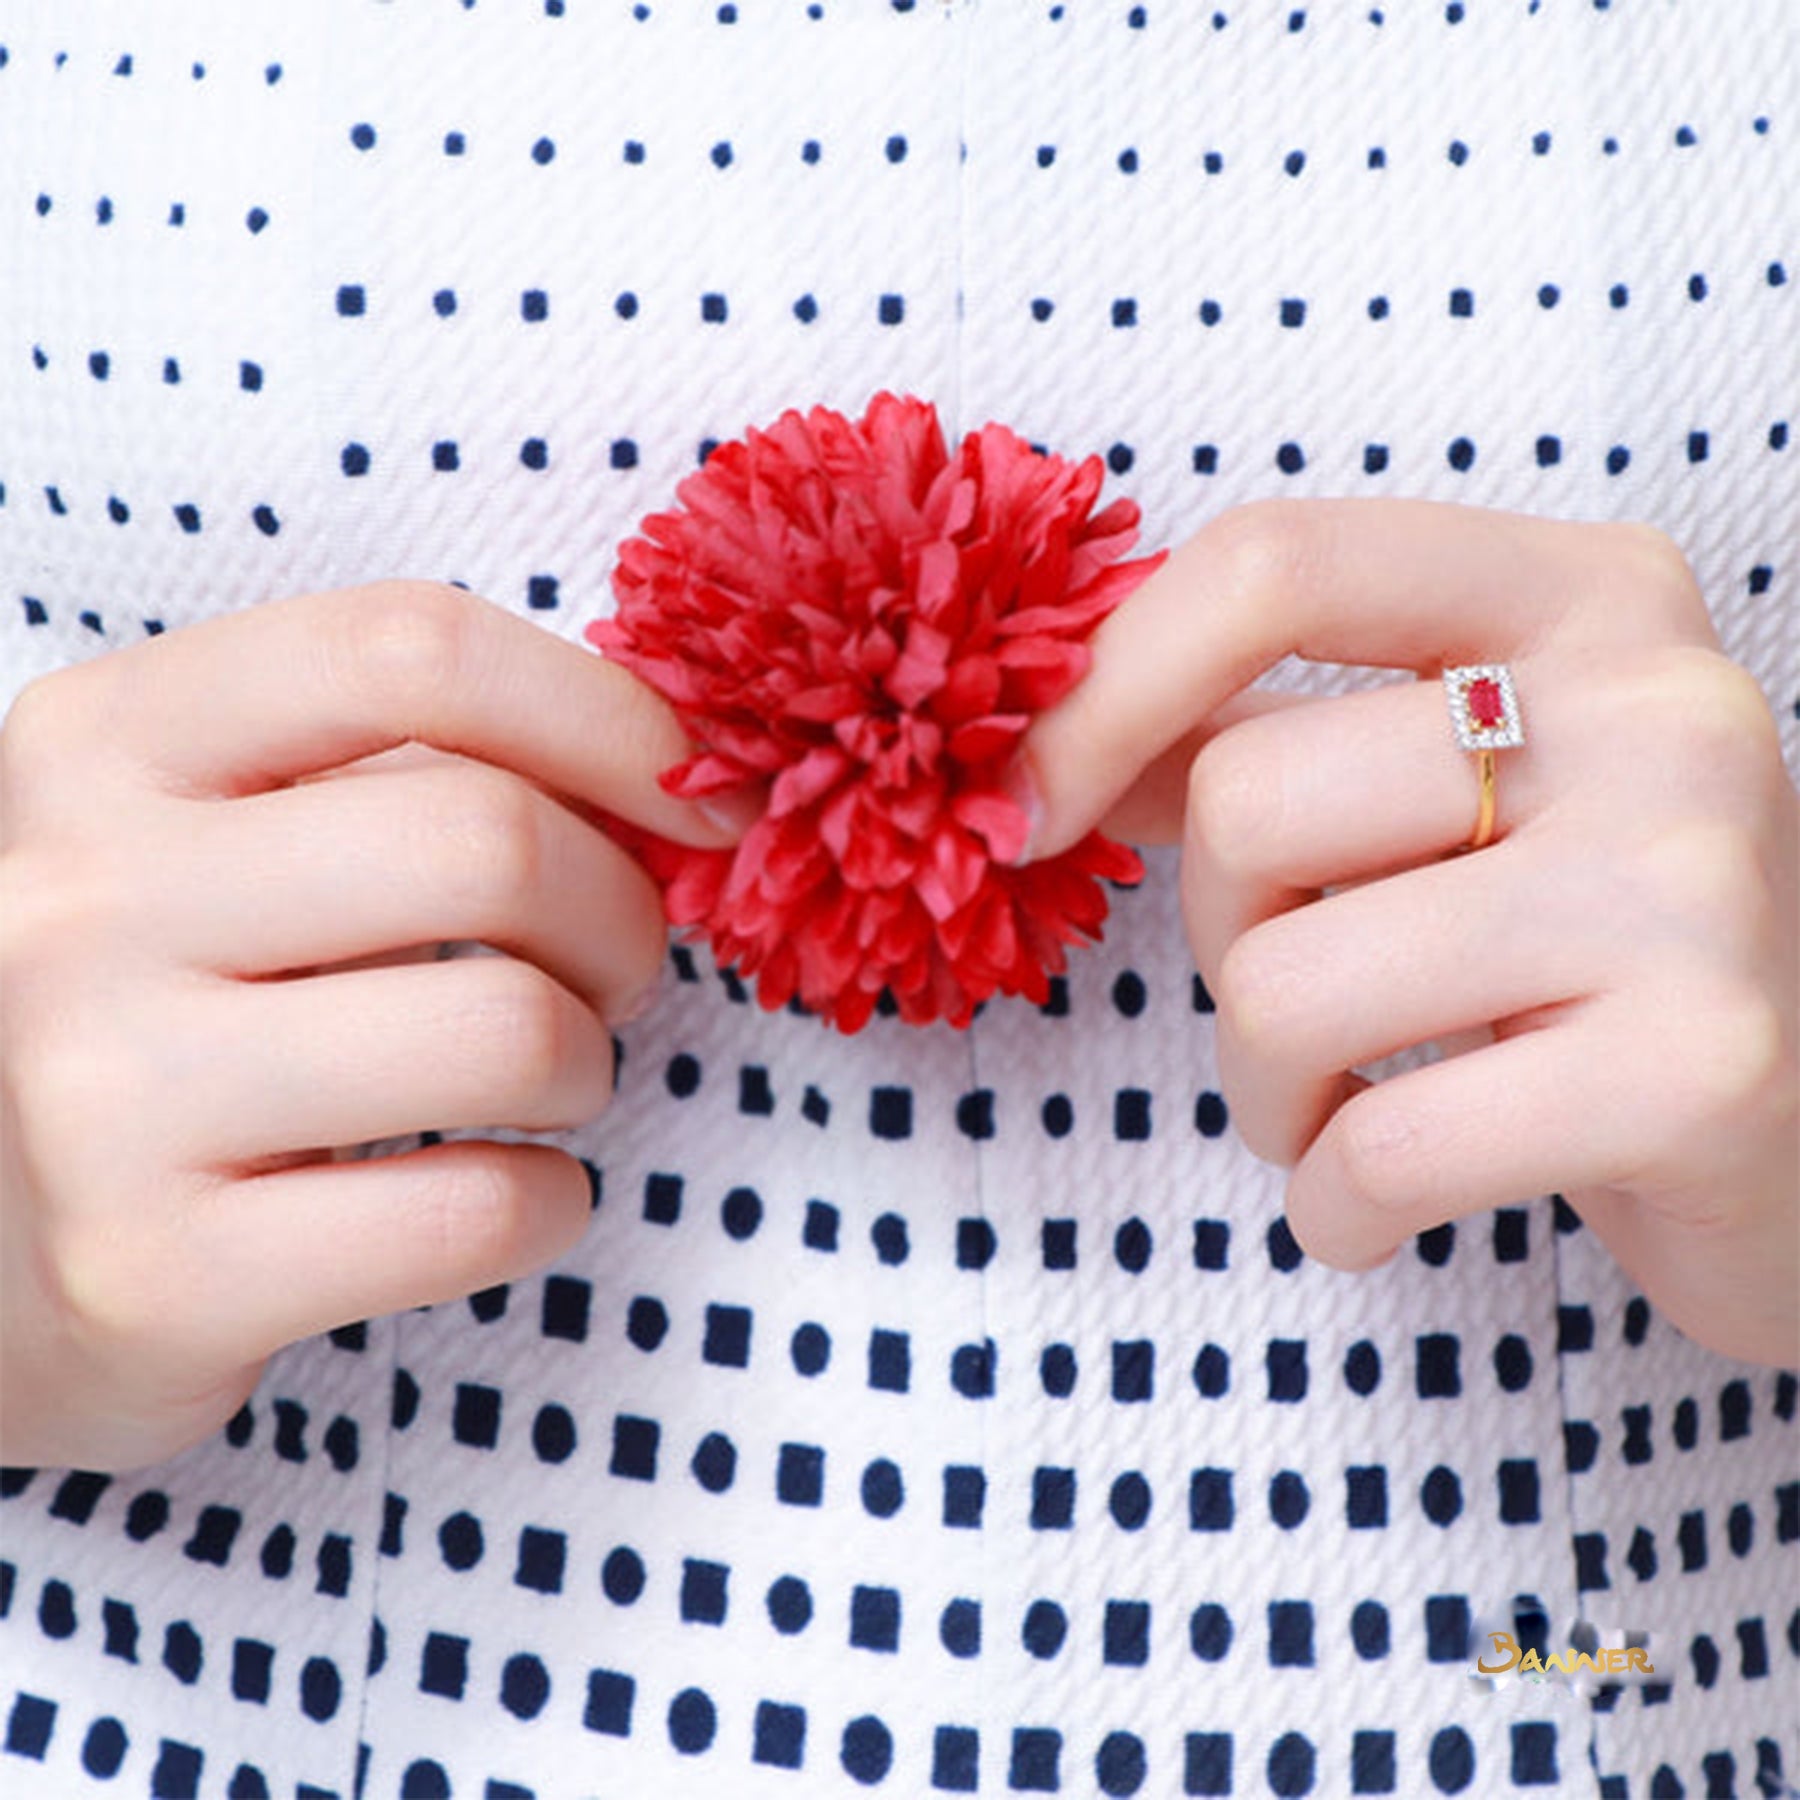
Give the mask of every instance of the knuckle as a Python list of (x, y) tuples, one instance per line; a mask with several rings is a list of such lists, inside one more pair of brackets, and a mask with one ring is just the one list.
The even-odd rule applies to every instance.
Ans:
[(1595, 542), (1605, 550), (1604, 572), (1608, 585), (1615, 588), (1636, 607), (1650, 606), (1658, 615), (1686, 624), (1706, 614), (1701, 590), (1685, 552), (1665, 531), (1642, 522), (1618, 522), (1601, 526)]
[(328, 641), (344, 685), (374, 702), (398, 721), (414, 716), (458, 681), (465, 667), (477, 603), (466, 593), (447, 584), (397, 580), (378, 583), (343, 596), (339, 628)]
[(424, 1229), (437, 1265), (452, 1276), (452, 1285), (464, 1288), (516, 1267), (532, 1238), (534, 1195), (525, 1160), (496, 1145), (481, 1151), (467, 1151), (446, 1162), (426, 1185)]
[(1647, 904), (1660, 934), (1670, 947), (1704, 967), (1729, 971), (1777, 967), (1782, 959), (1782, 939), (1790, 927), (1770, 876), (1770, 859), (1761, 835), (1742, 822), (1726, 819), (1691, 822), (1665, 831), (1647, 848), (1633, 878), (1638, 889), (1633, 904)]
[(1345, 1195), (1355, 1206), (1388, 1210), (1409, 1200), (1418, 1147), (1413, 1121), (1377, 1086), (1345, 1103), (1330, 1124), (1336, 1159)]
[(507, 1090), (515, 1095), (522, 1125), (549, 1128), (576, 1123), (601, 1111), (611, 1093), (611, 1042), (587, 1009), (535, 966), (505, 958), (488, 958), (467, 965), (486, 972), (487, 993), (476, 1009), (475, 1027), (485, 1055), (500, 1067)]
[(155, 1340), (168, 1332), (169, 1293), (141, 1242), (121, 1231), (111, 1217), (85, 1216), (59, 1222), (45, 1233), (45, 1265), (65, 1329), (78, 1341), (93, 1347), (130, 1345)]
[(1223, 953), (1214, 987), (1215, 1004), (1247, 1054), (1258, 1060), (1277, 1060), (1309, 1003), (1310, 982), (1308, 972), (1290, 952), (1276, 920), (1242, 933)]
[(573, 1051), (575, 1031), (572, 1006), (547, 977), (529, 965), (506, 959), (489, 959), (471, 966), (485, 969), (488, 992), (478, 1010), (482, 1039), (516, 1084), (534, 1093), (556, 1081)]
[(1257, 500), (1229, 509), (1205, 528), (1212, 553), (1219, 563), (1226, 589), (1248, 604), (1279, 607), (1292, 602), (1305, 585), (1306, 573), (1318, 558), (1320, 527), (1316, 511), (1300, 503), (1278, 499)]
[(62, 737), (61, 726), (67, 713), (61, 697), (67, 691), (58, 674), (33, 679), (16, 696), (0, 730), (0, 751), (9, 762), (15, 760), (30, 761), (52, 753)]
[(1708, 773), (1735, 778), (1758, 766), (1777, 772), (1780, 767), (1779, 735), (1767, 697), (1750, 673), (1721, 654), (1701, 650), (1671, 658), (1671, 712), (1684, 756)]
[(1187, 790), (1187, 830), (1205, 850), (1210, 861), (1229, 875), (1248, 876), (1261, 865), (1260, 847), (1268, 833), (1278, 827), (1279, 786), (1267, 758), (1252, 755), (1238, 734), (1227, 732), (1202, 747), (1190, 769)]
[(1800, 1089), (1794, 1041), (1782, 1010), (1767, 992), (1748, 986), (1720, 996), (1708, 1009), (1708, 1017), (1689, 1048), (1687, 1076), (1697, 1113), (1709, 1123), (1743, 1125), (1767, 1116), (1792, 1116)]
[(522, 910), (536, 898), (546, 861), (542, 819), (533, 792), (523, 783), (494, 771), (452, 771), (442, 781), (443, 792), (420, 815), (435, 885), (449, 896), (454, 907), (473, 914), (472, 924), (490, 929), (515, 922)]

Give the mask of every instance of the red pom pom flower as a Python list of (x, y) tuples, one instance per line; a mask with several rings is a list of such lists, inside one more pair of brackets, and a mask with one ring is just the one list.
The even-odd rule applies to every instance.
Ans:
[(619, 555), (616, 616), (588, 627), (588, 639), (667, 698), (699, 750), (661, 779), (670, 792), (690, 799), (766, 789), (766, 810), (732, 850), (691, 850), (627, 826), (617, 833), (662, 887), (671, 922), (706, 934), (719, 961), (752, 978), (767, 1009), (798, 999), (848, 1032), (863, 1026), (885, 987), (908, 1022), (967, 1024), (976, 1005), (997, 990), (1042, 1001), (1071, 941), (1098, 936), (1108, 907), (1100, 879), (1139, 879), (1137, 855), (1095, 833), (1056, 857), (1017, 866), (1029, 820), (1007, 790), (1008, 768), (1031, 718), (1067, 693), (1089, 666), (1089, 633), (1162, 558), (1120, 561), (1136, 540), (1137, 505), (1121, 498), (1095, 514), (1103, 466), (1038, 453), (1008, 428), (990, 423), (950, 451), (931, 405), (882, 393), (857, 422), (824, 408), (783, 414), (770, 428), (720, 446), (677, 490), (678, 508), (649, 516)]

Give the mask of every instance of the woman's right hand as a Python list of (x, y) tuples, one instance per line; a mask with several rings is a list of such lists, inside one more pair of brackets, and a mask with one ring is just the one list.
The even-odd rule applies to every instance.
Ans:
[[(215, 1430), (239, 1407), (279, 1345), (363, 1317), (454, 1297), (544, 1265), (577, 1239), (591, 1210), (585, 1171), (551, 1146), (464, 1140), (355, 1161), (334, 1151), (426, 1130), (571, 1127), (597, 1114), (612, 1092), (610, 1027), (649, 999), (664, 952), (665, 922), (654, 885), (594, 822), (599, 809), (697, 846), (727, 843), (732, 834), (656, 784), (689, 749), (665, 704), (621, 670), (452, 587), (396, 582), (266, 604), (47, 676), (19, 696), (0, 741), (0, 1461), (116, 1469), (163, 1459)], [(477, 941), (501, 954), (435, 960), (435, 946)]]

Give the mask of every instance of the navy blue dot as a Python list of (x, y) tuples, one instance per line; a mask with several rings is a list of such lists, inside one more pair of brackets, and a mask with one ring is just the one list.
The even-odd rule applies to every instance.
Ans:
[(110, 373), (110, 357), (107, 352), (98, 350), (90, 353), (88, 360), (89, 371), (93, 378), (100, 381), (108, 380)]
[(734, 159), (733, 147), (729, 141), (718, 141), (711, 147), (710, 156), (714, 166), (722, 170), (730, 166)]
[(1540, 131), (1533, 135), (1532, 148), (1534, 154), (1540, 156), (1547, 154), (1552, 146), (1552, 135), (1546, 131)]
[(950, 1655), (965, 1660), (979, 1653), (981, 1641), (981, 1610), (978, 1601), (959, 1597), (946, 1605), (940, 1618), (939, 1637), (944, 1648)]
[(795, 1370), (803, 1376), (812, 1377), (821, 1373), (829, 1363), (831, 1351), (831, 1338), (823, 1326), (814, 1322), (807, 1322), (798, 1327), (793, 1333), (790, 1345), (790, 1355)]
[(547, 137), (540, 137), (533, 145), (531, 151), (532, 160), (540, 166), (548, 165), (556, 156), (556, 146), (553, 140)]
[(888, 1266), (897, 1266), (906, 1262), (910, 1253), (909, 1234), (905, 1218), (890, 1212), (878, 1216), (871, 1228), (871, 1240), (881, 1263)]
[(1385, 1658), (1389, 1652), (1391, 1640), (1389, 1617), (1385, 1607), (1378, 1601), (1364, 1600), (1357, 1605), (1351, 1616), (1351, 1633), (1353, 1648), (1362, 1660), (1373, 1661)]
[(1126, 1531), (1137, 1531), (1147, 1522), (1152, 1504), (1152, 1493), (1148, 1482), (1140, 1472), (1132, 1471), (1121, 1475), (1114, 1481), (1109, 1496), (1109, 1511), (1117, 1526)]
[(614, 470), (628, 470), (637, 466), (639, 458), (638, 447), (635, 441), (627, 438), (612, 441), (609, 451), (609, 463)]
[(1289, 441), (1279, 445), (1275, 462), (1283, 474), (1294, 475), (1305, 468), (1305, 456), (1302, 448), (1299, 444)]
[(1455, 1472), (1443, 1465), (1437, 1465), (1428, 1474), (1421, 1486), (1420, 1495), (1422, 1508), (1430, 1521), (1441, 1527), (1447, 1527), (1460, 1515), (1463, 1505), (1461, 1485)]
[(1448, 147), (1446, 152), (1448, 160), (1455, 166), (1461, 167), (1467, 162), (1469, 155), (1468, 145), (1459, 140), (1453, 140)]
[(614, 1606), (634, 1606), (644, 1589), (644, 1557), (620, 1543), (599, 1566), (599, 1587)]
[(870, 1714), (850, 1721), (843, 1730), (839, 1760), (845, 1771), (861, 1785), (873, 1785), (885, 1779), (893, 1763), (893, 1736), (882, 1722)]
[(734, 1482), (737, 1464), (737, 1451), (731, 1439), (723, 1433), (715, 1431), (705, 1435), (697, 1446), (690, 1464), (691, 1471), (701, 1487), (709, 1493), (720, 1493), (728, 1490)]
[(894, 293), (885, 293), (879, 297), (877, 313), (879, 322), (885, 326), (894, 326), (903, 322), (905, 309), (904, 296)]
[(777, 1631), (785, 1635), (794, 1635), (806, 1628), (813, 1615), (813, 1602), (809, 1586), (798, 1577), (789, 1575), (778, 1578), (768, 1590), (765, 1604), (771, 1623)]
[(1614, 445), (1608, 449), (1605, 461), (1607, 473), (1614, 476), (1622, 473), (1630, 464), (1631, 456), (1629, 448), (1623, 445)]
[(1054, 303), (1047, 298), (1037, 297), (1030, 302), (1030, 309), (1033, 319), (1039, 322), (1047, 321), (1051, 317), (1054, 310)]
[(1385, 169), (1387, 162), (1385, 148), (1381, 146), (1372, 146), (1367, 154), (1366, 165), (1370, 170), (1380, 170)]
[(541, 1713), (549, 1697), (550, 1680), (542, 1662), (534, 1655), (519, 1653), (509, 1657), (502, 1670), (500, 1700), (505, 1709), (515, 1717), (524, 1720), (533, 1719)]
[(794, 302), (793, 311), (796, 318), (803, 323), (811, 323), (817, 318), (819, 310), (817, 301), (813, 295), (809, 293), (801, 296)]
[(1305, 1481), (1296, 1471), (1285, 1470), (1278, 1473), (1269, 1483), (1268, 1502), (1271, 1519), (1283, 1530), (1292, 1530), (1304, 1521), (1310, 1508), (1310, 1496)]
[(576, 1442), (576, 1431), (573, 1418), (566, 1408), (553, 1404), (548, 1404), (540, 1408), (534, 1419), (532, 1431), (533, 1450), (540, 1461), (554, 1465), (566, 1461), (573, 1452)]
[(1313, 1745), (1303, 1734), (1290, 1731), (1275, 1740), (1269, 1751), (1266, 1772), (1270, 1791), (1277, 1796), (1302, 1796), (1312, 1792), (1316, 1773), (1316, 1758)]
[(1147, 1757), (1142, 1741), (1130, 1733), (1115, 1730), (1103, 1740), (1096, 1757), (1096, 1778), (1103, 1793), (1108, 1796), (1130, 1796), (1139, 1792), (1147, 1775)]
[(737, 1187), (728, 1193), (721, 1205), (721, 1221), (726, 1234), (736, 1241), (745, 1241), (755, 1234), (762, 1220), (763, 1206), (759, 1196), (749, 1187)]
[(1687, 285), (1688, 296), (1691, 301), (1700, 302), (1706, 298), (1709, 290), (1707, 280), (1703, 274), (1696, 272), (1690, 276)]
[(1149, 1228), (1141, 1219), (1133, 1217), (1120, 1225), (1114, 1235), (1113, 1250), (1115, 1259), (1120, 1267), (1129, 1273), (1138, 1274), (1147, 1266), (1153, 1252), (1153, 1238)]
[(127, 1733), (119, 1721), (111, 1717), (100, 1717), (92, 1723), (85, 1737), (81, 1754), (83, 1771), (100, 1779), (109, 1779), (117, 1773), (123, 1762), (129, 1743)]
[(266, 210), (260, 207), (254, 207), (245, 215), (245, 228), (253, 235), (260, 234), (269, 223), (269, 215)]
[(1195, 1607), (1189, 1622), (1189, 1642), (1195, 1658), (1207, 1662), (1219, 1662), (1227, 1655), (1233, 1641), (1234, 1629), (1229, 1613), (1219, 1603), (1207, 1602)]
[(1551, 467), (1560, 462), (1562, 450), (1560, 438), (1554, 435), (1540, 435), (1536, 441), (1535, 450), (1535, 458), (1539, 467)]
[(1067, 1095), (1053, 1094), (1043, 1102), (1040, 1115), (1043, 1128), (1052, 1139), (1066, 1137), (1073, 1128), (1074, 1120), (1073, 1104)]
[(1460, 472), (1467, 471), (1473, 464), (1476, 459), (1476, 447), (1472, 441), (1465, 437), (1458, 437), (1448, 446), (1446, 454), (1450, 466)]
[(444, 155), (452, 157), (462, 156), (466, 150), (466, 136), (460, 131), (453, 131), (446, 133), (441, 147)]
[(1284, 170), (1289, 177), (1298, 177), (1304, 169), (1306, 161), (1305, 153), (1297, 149), (1288, 153), (1284, 159)]
[(1390, 313), (1390, 303), (1387, 297), (1379, 295), (1371, 298), (1368, 304), (1367, 310), (1369, 318), (1374, 321), (1384, 320)]
[(526, 440), (520, 445), (519, 458), (522, 465), (534, 471), (541, 471), (547, 467), (549, 462), (548, 447), (544, 439), (535, 437)]
[(541, 289), (523, 290), (520, 297), (520, 312), (522, 320), (529, 323), (541, 323), (549, 316), (549, 302), (547, 293)]
[(484, 1538), (479, 1520), (465, 1510), (448, 1516), (440, 1525), (438, 1534), (440, 1553), (446, 1565), (453, 1570), (464, 1571), (478, 1565), (484, 1553)]
[(365, 288), (359, 284), (343, 284), (336, 290), (336, 311), (342, 317), (358, 317), (364, 315), (367, 303)]
[(276, 536), (281, 528), (279, 517), (269, 505), (262, 504), (254, 508), (251, 517), (258, 531), (265, 536), (270, 537)]
[(454, 441), (444, 440), (434, 444), (432, 448), (432, 466), (436, 472), (455, 472), (460, 466), (459, 446)]
[(908, 152), (907, 139), (902, 135), (896, 134), (888, 136), (884, 148), (886, 159), (893, 164), (897, 164), (905, 160)]
[(713, 1701), (703, 1690), (691, 1687), (680, 1691), (670, 1702), (667, 1722), (670, 1741), (676, 1750), (684, 1754), (699, 1754), (710, 1748), (716, 1735), (717, 1713)]
[(668, 1313), (661, 1301), (649, 1296), (640, 1296), (632, 1300), (628, 1309), (626, 1331), (628, 1339), (636, 1348), (651, 1353), (660, 1346), (669, 1328)]
[(1054, 1398), (1066, 1398), (1074, 1391), (1078, 1370), (1077, 1360), (1073, 1348), (1065, 1343), (1055, 1343), (1046, 1347), (1040, 1357), (1039, 1367), (1040, 1381), (1046, 1394)]
[(1208, 1343), (1197, 1353), (1191, 1375), (1197, 1392), (1202, 1398), (1213, 1399), (1221, 1397), (1230, 1389), (1230, 1360), (1228, 1352), (1218, 1344)]
[(861, 1498), (865, 1510), (874, 1517), (887, 1518), (897, 1513), (904, 1503), (904, 1485), (901, 1471), (891, 1460), (880, 1458), (868, 1464), (863, 1473), (861, 1484)]
[(1109, 449), (1106, 456), (1107, 465), (1114, 474), (1123, 475), (1132, 468), (1134, 461), (1134, 453), (1130, 445), (1115, 442)]
[(1047, 1599), (1041, 1599), (1032, 1603), (1025, 1614), (1021, 1628), (1021, 1642), (1028, 1653), (1036, 1659), (1047, 1660), (1057, 1656), (1066, 1640), (1068, 1627), (1066, 1614), (1061, 1606)]
[(1464, 1791), (1473, 1779), (1475, 1762), (1473, 1742), (1459, 1726), (1448, 1726), (1435, 1733), (1431, 1742), (1429, 1754), (1429, 1768), (1433, 1784), (1441, 1794), (1455, 1794)]

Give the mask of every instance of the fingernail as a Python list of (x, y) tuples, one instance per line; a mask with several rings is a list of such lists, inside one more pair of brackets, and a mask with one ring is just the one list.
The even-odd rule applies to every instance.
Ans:
[(1021, 756), (1014, 759), (1002, 778), (1001, 790), (1026, 816), (1026, 833), (1020, 848), (1012, 860), (1013, 866), (1022, 866), (1032, 859), (1040, 835), (1043, 818), (1043, 805), (1034, 779), (1025, 758)]
[(733, 840), (740, 838), (761, 815), (765, 805), (764, 797), (758, 793), (740, 791), (717, 795), (693, 801), (698, 811), (718, 830)]
[(629, 1002), (619, 1008), (608, 1023), (620, 1027), (628, 1025), (643, 1017), (651, 1009), (660, 987), (660, 979), (640, 992)]

